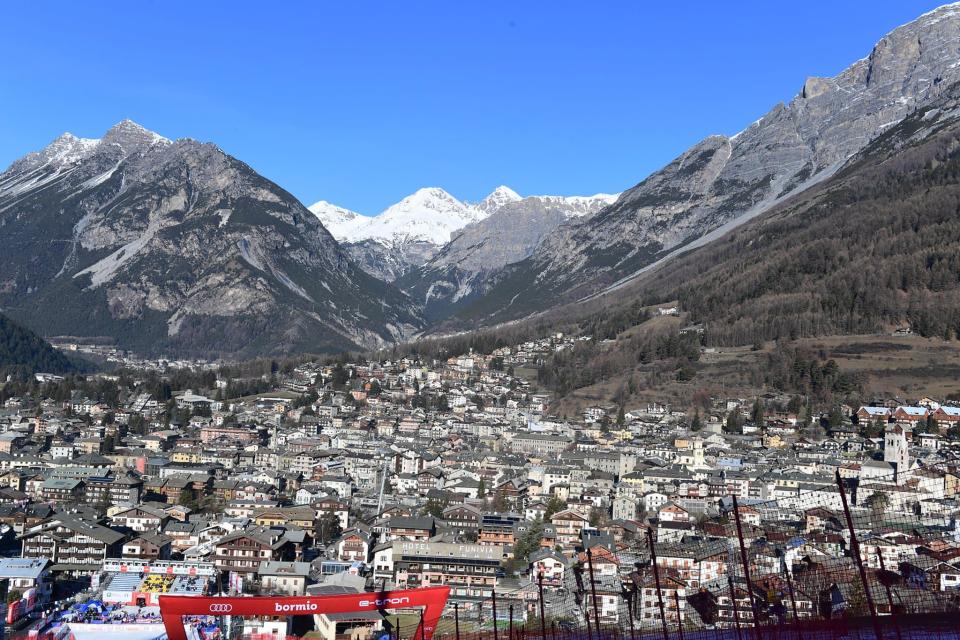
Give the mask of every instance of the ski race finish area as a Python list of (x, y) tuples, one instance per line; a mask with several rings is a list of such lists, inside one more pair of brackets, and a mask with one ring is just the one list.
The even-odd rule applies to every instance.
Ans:
[(310, 615), (370, 611), (382, 611), (422, 607), (422, 620), (412, 640), (432, 640), (432, 636), (448, 598), (450, 590), (446, 585), (410, 590), (371, 592), (327, 596), (267, 597), (224, 597), (160, 596), (159, 605), (168, 640), (187, 640), (182, 618), (186, 615), (277, 616)]

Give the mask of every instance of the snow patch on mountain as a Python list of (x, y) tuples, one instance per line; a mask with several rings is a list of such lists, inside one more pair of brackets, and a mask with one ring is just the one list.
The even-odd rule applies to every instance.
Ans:
[(327, 230), (338, 240), (342, 240), (349, 236), (353, 230), (367, 223), (369, 219), (358, 213), (323, 200), (321, 200), (307, 207), (320, 221)]
[[(170, 140), (137, 124), (131, 120), (124, 120), (115, 125), (101, 138), (80, 138), (69, 132), (65, 132), (40, 151), (30, 152), (10, 165), (4, 174), (13, 176), (26, 174), (32, 171), (43, 169), (47, 179), (75, 165), (91, 156), (106, 145), (116, 145), (122, 148), (126, 155), (144, 147), (171, 144)], [(36, 180), (30, 187), (40, 186)]]
[(590, 196), (560, 196), (542, 195), (529, 197), (540, 201), (546, 206), (555, 207), (562, 211), (567, 218), (579, 218), (591, 215), (603, 208), (616, 202), (621, 193), (610, 194), (600, 193)]

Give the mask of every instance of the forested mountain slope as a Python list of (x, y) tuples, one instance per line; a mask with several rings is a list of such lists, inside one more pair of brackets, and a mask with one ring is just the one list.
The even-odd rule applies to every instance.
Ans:
[(78, 369), (76, 364), (36, 334), (17, 324), (5, 316), (0, 314), (0, 377), (5, 377), (10, 374), (32, 374), (38, 372), (43, 372), (59, 374), (72, 372)]

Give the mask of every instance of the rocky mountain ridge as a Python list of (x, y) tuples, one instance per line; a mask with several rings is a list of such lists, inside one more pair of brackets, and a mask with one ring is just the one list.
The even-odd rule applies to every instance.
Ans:
[(735, 136), (709, 136), (625, 193), (612, 206), (579, 223), (563, 225), (543, 240), (529, 258), (499, 270), (487, 292), (460, 315), (466, 324), (496, 322), (524, 316), (549, 307), (623, 285), (663, 259), (706, 243), (832, 175), (845, 161), (913, 111), (937, 99), (945, 87), (960, 79), (960, 6), (948, 4), (890, 32), (880, 40), (869, 54), (833, 78), (807, 78), (797, 96), (787, 104), (780, 104)]
[(358, 269), (320, 222), (293, 197), (217, 147), (187, 139), (170, 141), (127, 120), (113, 127), (100, 140), (87, 140), (64, 134), (42, 151), (25, 156), (0, 174), (0, 223), (5, 249), (0, 255), (0, 307), (9, 315), (46, 335), (113, 336), (122, 345), (144, 352), (182, 352), (230, 356), (377, 346), (408, 336), (422, 325), (417, 307), (404, 294)]

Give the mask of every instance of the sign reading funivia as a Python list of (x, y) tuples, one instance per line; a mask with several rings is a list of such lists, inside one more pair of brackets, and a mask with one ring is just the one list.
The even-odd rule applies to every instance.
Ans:
[(169, 640), (187, 640), (182, 615), (308, 615), (378, 610), (383, 611), (399, 608), (423, 608), (422, 622), (411, 640), (432, 640), (434, 630), (441, 616), (449, 595), (449, 586), (439, 586), (409, 590), (373, 592), (307, 597), (242, 597), (173, 596), (165, 595), (159, 596), (159, 607)]

